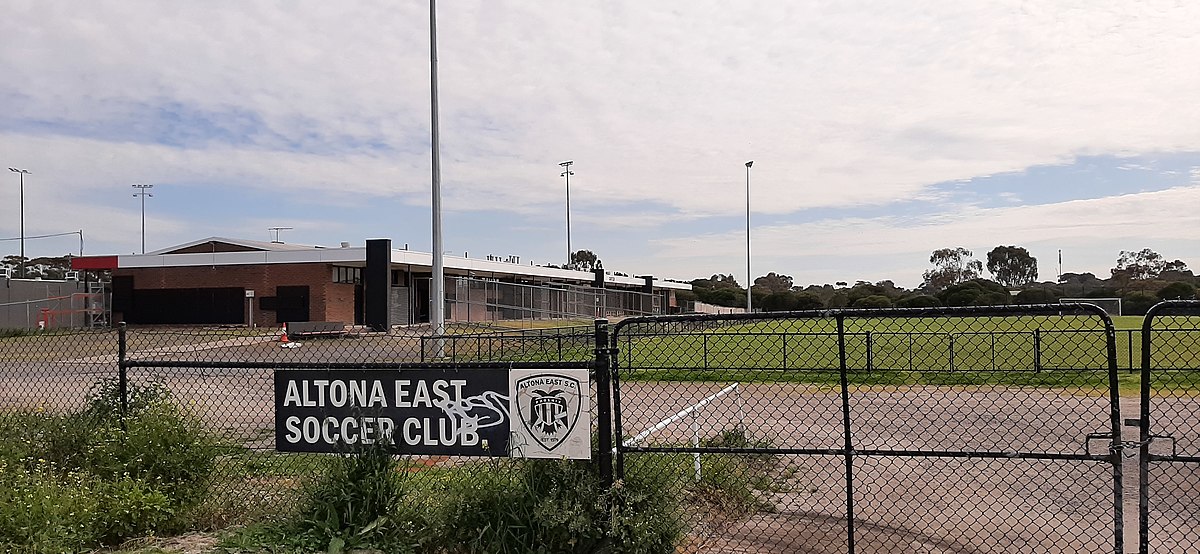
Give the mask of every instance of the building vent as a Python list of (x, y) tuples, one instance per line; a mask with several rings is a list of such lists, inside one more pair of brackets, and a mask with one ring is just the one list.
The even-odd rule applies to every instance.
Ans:
[(343, 240), (340, 244), (340, 247), (343, 248), (349, 248), (350, 246), (350, 242), (344, 241)]

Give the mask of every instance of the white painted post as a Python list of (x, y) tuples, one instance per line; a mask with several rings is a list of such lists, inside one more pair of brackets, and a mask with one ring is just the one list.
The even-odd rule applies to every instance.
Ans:
[[(693, 448), (698, 448), (700, 444), (700, 434), (698, 418), (697, 414), (698, 410), (692, 412), (692, 429), (693, 433), (692, 440), (692, 444)], [(696, 451), (693, 456), (694, 481), (699, 482), (701, 478), (701, 471), (700, 454)]]

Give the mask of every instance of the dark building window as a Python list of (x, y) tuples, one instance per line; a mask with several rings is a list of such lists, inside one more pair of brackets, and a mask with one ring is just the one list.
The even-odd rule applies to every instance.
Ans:
[(333, 266), (333, 282), (347, 284), (362, 284), (362, 268), (353, 267)]

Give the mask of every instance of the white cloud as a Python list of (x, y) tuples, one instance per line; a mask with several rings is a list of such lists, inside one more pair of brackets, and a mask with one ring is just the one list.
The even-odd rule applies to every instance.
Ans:
[[(762, 272), (777, 271), (793, 275), (798, 282), (819, 283), (858, 278), (845, 270), (852, 266), (867, 280), (891, 279), (908, 286), (918, 285), (929, 253), (937, 248), (962, 246), (972, 250), (977, 259), (986, 259), (986, 253), (998, 244), (1026, 246), (1040, 261), (1040, 279), (1055, 279), (1057, 248), (1065, 250), (1070, 263), (1063, 271), (1092, 272), (1104, 277), (1120, 250), (1154, 249), (1170, 259), (1184, 258), (1200, 249), (1200, 240), (1179, 231), (1200, 226), (1200, 214), (1177, 207), (1200, 204), (1200, 187), (1181, 187), (1162, 191), (1033, 206), (993, 208), (968, 208), (955, 213), (915, 220), (886, 217), (813, 221), (806, 224), (755, 228), (751, 234), (755, 264)], [(745, 235), (712, 235), (654, 240), (658, 251), (653, 258), (638, 261), (639, 266), (656, 266), (659, 271), (683, 270), (686, 275), (701, 275), (706, 267), (718, 267), (722, 260), (745, 259)], [(819, 265), (835, 259), (833, 267)], [(666, 260), (655, 265), (654, 259)]]
[[(1169, 4), (1110, 0), (1082, 3), (894, 1), (861, 5), (834, 0), (758, 3), (751, 7), (710, 0), (547, 2), (474, 0), (438, 6), (443, 175), (447, 210), (507, 210), (529, 218), (558, 218), (562, 196), (557, 162), (576, 160), (572, 193), (601, 205), (644, 205), (633, 214), (579, 214), (578, 219), (649, 227), (658, 222), (742, 214), (745, 160), (755, 159), (752, 177), (755, 212), (783, 218), (803, 209), (937, 199), (932, 184), (1070, 161), (1078, 155), (1200, 151), (1199, 72), (1182, 70), (1200, 65), (1200, 2)], [(106, 192), (133, 182), (221, 183), (334, 197), (348, 189), (370, 200), (390, 196), (417, 207), (429, 204), (428, 17), (425, 3), (300, 1), (280, 4), (236, 2), (175, 3), (122, 1), (63, 4), (19, 0), (0, 21), (0, 97), (8, 107), (0, 117), (0, 150), (11, 163), (34, 168), (42, 185), (79, 202), (62, 206), (83, 221), (106, 221)], [(796, 251), (795, 235), (819, 237), (839, 255), (869, 247), (858, 240), (876, 224), (849, 220), (763, 231), (763, 252), (782, 257)], [(141, 136), (190, 135), (184, 147), (147, 144)], [(944, 231), (900, 231), (907, 245), (947, 236)], [(1066, 224), (1041, 231), (1084, 241)], [(174, 133), (165, 110), (185, 113)], [(1131, 224), (1111, 228), (1122, 234), (1141, 227)]]

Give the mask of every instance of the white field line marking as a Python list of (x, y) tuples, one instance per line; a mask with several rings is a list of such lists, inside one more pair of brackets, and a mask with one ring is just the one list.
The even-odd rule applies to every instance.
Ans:
[(632, 438), (626, 440), (622, 443), (624, 447), (634, 446), (650, 435), (685, 417), (702, 408), (717, 399), (739, 388), (739, 383), (733, 383), (716, 393), (662, 421)]
[[(183, 353), (217, 349), (233, 346), (240, 346), (271, 342), (277, 340), (277, 336), (273, 334), (257, 336), (238, 337), (209, 342), (166, 346), (152, 349), (133, 352), (127, 352), (127, 359), (131, 360), (146, 359), (162, 354), (175, 353)], [(62, 360), (61, 363), (115, 363), (118, 359), (118, 355), (103, 355), (93, 357), (69, 360)]]

